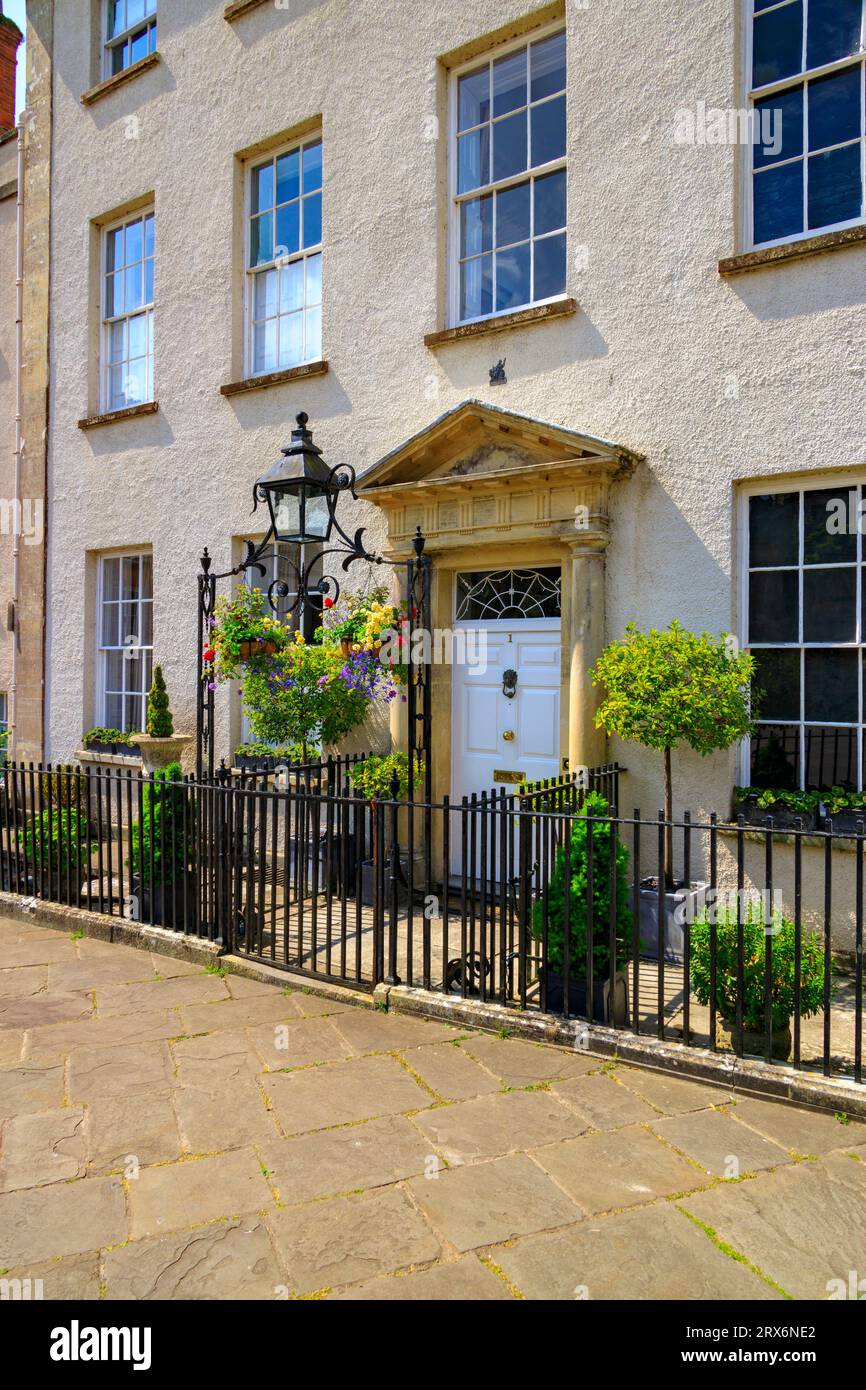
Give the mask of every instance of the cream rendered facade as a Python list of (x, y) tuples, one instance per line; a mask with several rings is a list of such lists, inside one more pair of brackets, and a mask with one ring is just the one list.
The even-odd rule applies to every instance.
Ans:
[[(342, 517), (346, 530), (365, 524), (370, 549), (403, 556), (420, 522), (433, 558), (435, 621), (451, 622), (449, 574), (461, 566), (563, 565), (562, 758), (583, 763), (616, 756), (629, 768), (628, 806), (657, 807), (660, 767), (638, 747), (606, 746), (594, 730), (594, 699), (586, 674), (604, 642), (622, 633), (627, 621), (738, 632), (742, 616), (740, 491), (753, 480), (857, 475), (866, 468), (863, 439), (865, 245), (856, 244), (723, 276), (718, 262), (748, 249), (742, 238), (742, 148), (674, 143), (674, 114), (702, 102), (725, 109), (743, 106), (745, 4), (662, 6), (648, 3), (531, 5), (530, 0), (402, 1), (385, 11), (371, 0), (302, 0), (227, 6), (220, 0), (159, 0), (157, 55), (129, 80), (98, 96), (101, 7), (95, 0), (62, 0), (53, 35), (49, 480), (45, 757), (69, 759), (98, 715), (95, 701), (97, 558), (107, 553), (150, 552), (153, 562), (154, 657), (163, 665), (179, 730), (194, 730), (197, 559), (206, 544), (219, 570), (237, 562), (250, 528), (251, 487), (287, 440), (297, 411), (305, 410), (327, 461), (356, 467), (363, 498)], [(495, 46), (556, 22), (566, 25), (568, 240), (566, 297), (554, 311), (449, 336), (449, 71)], [(324, 147), (323, 366), (313, 374), (226, 396), (219, 388), (249, 376), (244, 354), (245, 161), (320, 130)], [(155, 411), (99, 423), (99, 245), (105, 225), (149, 205), (156, 217)], [(726, 808), (736, 774), (734, 754), (676, 759), (676, 807)], [(437, 792), (449, 789), (450, 670), (434, 671)], [(218, 692), (218, 754), (226, 755), (241, 734), (236, 692)], [(492, 386), (489, 371), (504, 357), (507, 382)], [(575, 527), (575, 508), (585, 506), (590, 525)]]

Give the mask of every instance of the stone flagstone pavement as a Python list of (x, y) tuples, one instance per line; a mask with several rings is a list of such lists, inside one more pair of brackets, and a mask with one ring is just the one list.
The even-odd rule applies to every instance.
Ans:
[(221, 974), (166, 957), (4, 919), (0, 923), (0, 1279), (41, 1279), (46, 1299), (656, 1299), (820, 1299), (866, 1266), (866, 1132), (861, 1124), (575, 1053), (404, 1016)]

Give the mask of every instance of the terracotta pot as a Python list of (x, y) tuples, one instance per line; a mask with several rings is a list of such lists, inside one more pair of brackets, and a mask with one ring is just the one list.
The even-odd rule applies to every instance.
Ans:
[(254, 640), (241, 642), (240, 646), (239, 655), (241, 660), (248, 660), (257, 655), (264, 655), (269, 656), (274, 655), (277, 651), (277, 644), (271, 640), (267, 640), (263, 643)]
[(340, 639), (340, 649), (343, 656), (349, 658), (352, 654), (352, 649), (353, 643), (351, 638), (344, 637)]

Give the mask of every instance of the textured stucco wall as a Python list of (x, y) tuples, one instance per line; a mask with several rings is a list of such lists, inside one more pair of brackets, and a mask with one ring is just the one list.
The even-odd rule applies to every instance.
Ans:
[[(568, 5), (570, 264), (568, 290), (581, 305), (577, 316), (430, 351), (422, 335), (443, 326), (444, 82), (439, 59), (531, 12), (530, 0), (401, 1), (385, 9), (373, 0), (296, 0), (284, 10), (265, 4), (232, 26), (224, 21), (222, 0), (168, 1), (159, 13), (160, 65), (88, 109), (78, 99), (92, 79), (91, 0), (65, 0), (56, 41), (53, 251), (49, 726), (51, 757), (68, 756), (92, 718), (88, 692), (94, 652), (86, 614), (86, 552), (121, 545), (154, 547), (156, 644), (181, 728), (192, 728), (196, 564), (205, 542), (219, 564), (230, 559), (230, 539), (247, 528), (251, 485), (287, 436), (294, 414), (305, 408), (328, 458), (365, 468), (441, 412), (470, 395), (614, 440), (645, 455), (648, 463), (613, 493), (613, 537), (606, 564), (606, 635), (618, 636), (627, 620), (729, 629), (735, 618), (734, 483), (743, 477), (863, 464), (863, 309), (866, 250), (857, 248), (727, 281), (717, 277), (717, 260), (738, 250), (737, 150), (672, 144), (673, 114), (682, 107), (739, 105), (739, 5), (732, 0), (663, 7), (649, 0)], [(234, 246), (239, 190), (235, 154), (319, 114), (323, 117), (325, 160), (325, 377), (225, 400), (217, 388), (237, 374)], [(88, 272), (93, 220), (151, 191), (156, 201), (158, 249), (156, 330), (159, 415), (84, 433), (75, 423), (93, 407), (92, 337), (97, 309)], [(732, 773), (731, 757), (677, 759), (677, 803), (726, 806)], [(656, 760), (629, 746), (627, 797), (650, 812), (658, 802)], [(491, 391), (487, 369), (506, 355), (508, 385)], [(380, 518), (368, 513), (372, 545), (384, 541)], [(219, 710), (227, 745), (225, 695)]]

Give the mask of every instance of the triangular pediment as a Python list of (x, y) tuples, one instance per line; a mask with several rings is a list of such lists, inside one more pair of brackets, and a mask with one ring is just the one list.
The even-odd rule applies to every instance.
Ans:
[(633, 451), (600, 438), (475, 400), (467, 400), (440, 416), (383, 457), (358, 479), (358, 490), (372, 499), (395, 490), (427, 485), (436, 488), (524, 476), (531, 473), (600, 466), (611, 473), (631, 472), (640, 459)]

